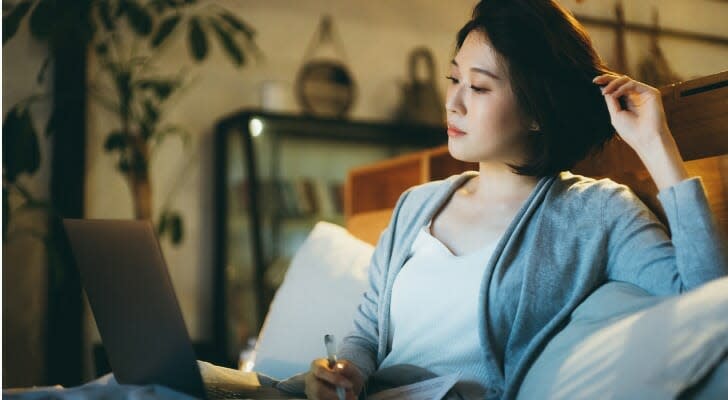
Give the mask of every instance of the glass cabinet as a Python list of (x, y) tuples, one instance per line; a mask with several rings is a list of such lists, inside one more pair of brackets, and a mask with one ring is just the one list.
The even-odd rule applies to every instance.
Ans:
[(215, 239), (213, 321), (214, 342), (221, 346), (220, 352), (233, 364), (250, 339), (256, 337), (275, 291), (282, 281), (291, 258), (316, 223), (323, 220), (343, 225), (343, 188), (347, 172), (351, 168), (405, 153), (446, 143), (445, 127), (399, 123), (355, 121), (275, 114), (249, 110), (234, 114), (218, 122), (215, 129)]

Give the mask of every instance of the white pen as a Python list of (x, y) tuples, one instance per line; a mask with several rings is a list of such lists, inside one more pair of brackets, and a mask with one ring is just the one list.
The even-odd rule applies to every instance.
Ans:
[[(334, 335), (330, 334), (326, 334), (324, 337), (324, 343), (326, 348), (329, 368), (335, 368), (337, 361), (336, 348)], [(345, 388), (336, 385), (336, 392), (339, 400), (345, 400)]]

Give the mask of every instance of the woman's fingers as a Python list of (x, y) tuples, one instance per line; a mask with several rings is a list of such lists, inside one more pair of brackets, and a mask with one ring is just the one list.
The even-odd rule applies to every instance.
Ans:
[(328, 367), (328, 361), (324, 359), (320, 359), (312, 362), (312, 371), (314, 376), (323, 381), (335, 386), (342, 387), (345, 389), (351, 389), (353, 386), (351, 382), (342, 374), (337, 371), (335, 371)]
[(357, 367), (353, 364), (349, 362), (344, 361), (336, 364), (335, 368), (337, 372), (345, 376), (351, 380), (355, 380), (360, 378), (360, 373)]
[(621, 75), (606, 74), (595, 77), (592, 82), (603, 87), (601, 89), (603, 95), (611, 94), (617, 98), (622, 97), (629, 89), (638, 89), (637, 82), (626, 75)]
[(603, 74), (597, 76), (593, 79), (593, 83), (597, 84), (598, 85), (603, 86), (616, 79), (620, 77), (621, 77), (621, 75), (611, 74)]
[(593, 83), (600, 84), (600, 85), (605, 83), (611, 81), (611, 79), (618, 77), (617, 75), (609, 74), (601, 74), (603, 75), (599, 75), (594, 78), (593, 79)]
[(620, 104), (618, 98), (610, 95), (605, 95), (607, 96), (604, 96), (608, 110), (609, 110), (610, 116), (612, 116), (612, 123), (614, 119), (613, 115), (614, 117), (618, 112), (622, 111), (621, 105)]
[(602, 93), (606, 95), (612, 93), (623, 85), (628, 84), (632, 80), (627, 76), (622, 76), (615, 79), (610, 82), (602, 89)]
[(618, 87), (617, 89), (610, 93), (612, 97), (616, 98), (617, 99), (628, 94), (629, 94), (630, 91), (637, 91), (638, 87), (637, 83), (635, 81), (631, 80)]
[(349, 382), (349, 387), (346, 387), (348, 381), (339, 374), (332, 371), (328, 366), (328, 362), (325, 358), (312, 361), (310, 371), (305, 378), (305, 392), (308, 398), (319, 400), (337, 400), (338, 398), (336, 391), (336, 387), (342, 387), (346, 388), (346, 395), (347, 399), (355, 400), (356, 396)]
[(337, 400), (337, 387), (345, 389), (346, 397), (347, 400), (356, 400), (363, 385), (363, 376), (359, 369), (352, 363), (347, 360), (341, 360), (332, 368), (329, 364), (328, 359), (321, 358), (312, 361), (309, 371), (305, 378), (305, 391), (309, 399), (326, 400), (328, 399)]

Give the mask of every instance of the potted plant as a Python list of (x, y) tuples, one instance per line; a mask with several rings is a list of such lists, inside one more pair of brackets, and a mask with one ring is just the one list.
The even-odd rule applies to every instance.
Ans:
[[(190, 134), (181, 126), (165, 122), (162, 118), (171, 99), (182, 92), (188, 77), (185, 70), (173, 75), (162, 75), (154, 73), (154, 66), (166, 46), (177, 37), (186, 37), (190, 58), (195, 63), (201, 63), (208, 58), (210, 40), (217, 40), (232, 64), (237, 67), (245, 66), (249, 54), (259, 58), (260, 52), (254, 42), (255, 31), (245, 22), (225, 8), (195, 0), (150, 0), (146, 2), (135, 0), (83, 0), (91, 18), (83, 21), (58, 0), (22, 0), (13, 4), (3, 1), (3, 45), (14, 36), (22, 20), (27, 19), (32, 36), (53, 46), (56, 33), (62, 32), (65, 24), (80, 24), (98, 62), (99, 80), (90, 84), (87, 93), (95, 101), (118, 118), (118, 126), (107, 134), (104, 147), (107, 153), (116, 157), (116, 168), (129, 184), (136, 218), (152, 220), (152, 186), (149, 175), (152, 152), (167, 138), (177, 136), (185, 140)], [(34, 95), (18, 103), (7, 113), (3, 122), (3, 236), (6, 232), (11, 212), (7, 202), (10, 191), (20, 193), (26, 206), (49, 207), (42, 199), (35, 199), (17, 179), (22, 173), (34, 174), (40, 165), (39, 136), (32, 122), (32, 103), (45, 99), (45, 95)], [(183, 222), (181, 214), (165, 202), (156, 221), (157, 233), (177, 245), (183, 238)], [(51, 135), (54, 128), (54, 115), (50, 116), (45, 134)], [(39, 83), (45, 79), (46, 60), (38, 74)]]

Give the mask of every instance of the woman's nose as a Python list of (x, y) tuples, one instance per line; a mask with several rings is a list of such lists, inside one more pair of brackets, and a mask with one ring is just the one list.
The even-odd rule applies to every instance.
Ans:
[(463, 101), (463, 92), (461, 87), (457, 86), (453, 86), (448, 88), (446, 97), (445, 106), (447, 113), (454, 113), (462, 115), (466, 114), (466, 108)]

